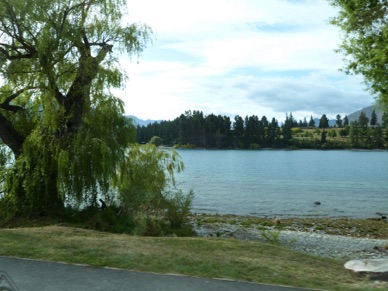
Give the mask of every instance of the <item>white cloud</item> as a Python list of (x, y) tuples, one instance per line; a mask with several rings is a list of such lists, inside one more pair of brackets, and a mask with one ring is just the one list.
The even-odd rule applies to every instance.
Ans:
[(349, 113), (371, 103), (373, 99), (362, 88), (359, 77), (347, 76), (337, 71), (343, 66), (340, 55), (333, 53), (339, 42), (338, 30), (328, 24), (329, 18), (335, 15), (336, 11), (323, 0), (288, 1), (284, 0), (214, 0), (210, 1), (200, 0), (193, 1), (167, 0), (144, 0), (140, 1), (128, 0), (130, 20), (145, 22), (153, 28), (157, 38), (152, 46), (145, 51), (138, 65), (123, 58), (123, 65), (128, 71), (130, 79), (125, 92), (120, 94), (126, 103), (126, 112), (141, 118), (164, 119), (174, 119), (186, 110), (202, 110), (206, 113), (238, 115), (265, 115), (269, 117), (283, 118), (286, 112), (293, 111), (294, 118), (307, 112), (319, 116), (324, 113), (329, 116), (339, 113)]

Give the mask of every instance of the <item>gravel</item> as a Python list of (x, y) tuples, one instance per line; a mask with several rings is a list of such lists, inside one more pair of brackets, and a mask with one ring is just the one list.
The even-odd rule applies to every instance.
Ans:
[(194, 223), (194, 227), (199, 237), (220, 237), (241, 239), (250, 240), (255, 240), (279, 244), (292, 250), (322, 257), (348, 259), (384, 258), (388, 258), (388, 240), (364, 238), (358, 238), (347, 236), (331, 235), (316, 231), (307, 232), (287, 230), (276, 230), (270, 229), (260, 230), (256, 228), (245, 228), (237, 225), (233, 225), (222, 223), (216, 223), (212, 224), (206, 224), (199, 226)]
[(383, 258), (388, 256), (388, 250), (385, 248), (388, 247), (388, 240), (384, 240), (364, 238), (356, 238), (343, 236), (313, 233), (286, 231), (281, 231), (279, 237), (282, 245), (289, 245), (290, 249), (323, 257), (354, 259), (377, 258)]

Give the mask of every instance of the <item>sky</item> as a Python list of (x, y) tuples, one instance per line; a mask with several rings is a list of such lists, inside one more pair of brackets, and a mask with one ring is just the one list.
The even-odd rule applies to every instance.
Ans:
[(128, 0), (128, 21), (146, 23), (151, 27), (154, 33), (153, 42), (144, 51), (140, 57), (121, 58), (121, 66), (127, 71), (129, 79), (125, 88), (116, 94), (125, 102), (126, 114), (135, 116), (142, 119), (163, 120), (172, 120), (189, 110), (200, 110), (206, 115), (211, 114), (242, 117), (254, 115), (284, 120), (286, 113), (291, 113), (295, 119), (302, 120), (311, 116), (319, 118), (324, 114), (334, 119), (337, 114), (344, 116), (373, 103), (374, 99), (365, 89), (361, 76), (350, 76), (340, 71), (344, 64), (342, 55), (335, 52), (341, 41), (340, 29), (329, 24), (329, 19), (337, 15), (337, 10), (329, 5), (325, 0), (159, 0)]

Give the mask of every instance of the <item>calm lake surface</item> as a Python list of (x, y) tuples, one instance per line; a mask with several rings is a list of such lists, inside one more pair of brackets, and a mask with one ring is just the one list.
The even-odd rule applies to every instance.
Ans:
[[(195, 195), (193, 212), (202, 213), (247, 215), (276, 217), (350, 217), (357, 218), (378, 217), (377, 212), (388, 214), (388, 151), (360, 151), (268, 150), (253, 151), (235, 150), (178, 150), (185, 164), (185, 171), (177, 175), (178, 187), (185, 191), (193, 188)], [(322, 205), (316, 206), (314, 201), (320, 201)]]

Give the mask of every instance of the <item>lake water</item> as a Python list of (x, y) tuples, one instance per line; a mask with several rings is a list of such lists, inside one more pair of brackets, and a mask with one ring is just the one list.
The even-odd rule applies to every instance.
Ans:
[[(185, 171), (177, 175), (178, 187), (185, 191), (193, 189), (195, 194), (193, 212), (200, 213), (250, 215), (262, 217), (350, 217), (357, 218), (378, 217), (377, 213), (388, 214), (388, 151), (325, 151), (303, 150), (292, 151), (286, 150), (262, 150), (258, 151), (240, 150), (178, 150), (185, 164)], [(320, 201), (321, 205), (315, 205), (314, 201)]]

